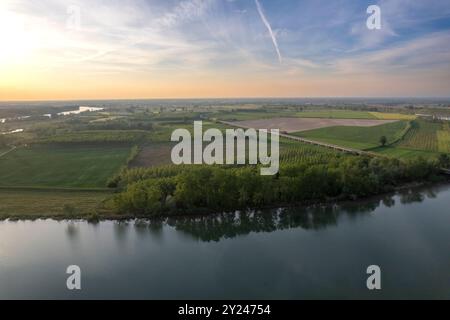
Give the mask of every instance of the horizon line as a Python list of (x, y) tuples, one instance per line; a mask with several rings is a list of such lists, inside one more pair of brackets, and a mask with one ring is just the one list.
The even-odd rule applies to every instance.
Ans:
[(13, 102), (57, 102), (80, 101), (128, 101), (149, 100), (147, 101), (156, 100), (227, 100), (249, 100), (253, 99), (260, 100), (279, 99), (277, 100), (300, 99), (450, 99), (450, 96), (302, 96), (250, 96), (246, 97), (176, 97), (170, 98), (166, 97), (162, 98), (94, 98), (79, 98), (57, 99), (10, 99), (0, 100), (0, 103)]

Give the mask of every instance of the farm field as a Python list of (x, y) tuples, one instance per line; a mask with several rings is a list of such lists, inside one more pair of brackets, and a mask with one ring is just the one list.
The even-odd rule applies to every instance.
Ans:
[(308, 144), (297, 141), (290, 140), (282, 137), (280, 140), (280, 164), (287, 164), (291, 163), (300, 162), (311, 164), (327, 163), (331, 159), (335, 157), (350, 157), (350, 155), (338, 152), (332, 149), (327, 148), (320, 146)]
[(130, 153), (131, 147), (127, 146), (91, 146), (69, 145), (62, 146), (50, 145), (41, 145), (43, 146), (23, 147), (19, 148), (1, 158), (0, 159), (0, 186), (17, 187), (42, 187), (65, 188), (105, 188), (107, 180), (121, 168), (125, 164)]
[(387, 113), (375, 112), (371, 112), (369, 113), (375, 117), (375, 118), (383, 120), (412, 120), (416, 119), (416, 116), (414, 115), (403, 114), (397, 113)]
[[(280, 163), (288, 163), (292, 161), (307, 161), (311, 163), (322, 163), (327, 161), (330, 157), (339, 154), (335, 151), (327, 148), (303, 143), (284, 138), (280, 138)], [(129, 165), (130, 168), (141, 167), (154, 167), (172, 164), (171, 157), (171, 153), (174, 143), (156, 143), (143, 146), (137, 156)], [(226, 155), (226, 151), (224, 147), (223, 155)], [(248, 153), (248, 143), (246, 146)], [(237, 150), (235, 148), (235, 154), (237, 154)]]
[(2, 157), (4, 153), (8, 152), (8, 151), (12, 149), (10, 148), (8, 148), (0, 147), (0, 157)]
[(295, 115), (302, 118), (319, 118), (340, 119), (377, 119), (379, 118), (369, 112), (362, 111), (342, 110), (330, 110), (325, 111), (320, 110), (318, 111), (309, 111), (297, 112)]
[(263, 111), (256, 109), (255, 111), (223, 112), (212, 114), (212, 118), (228, 121), (241, 121), (250, 120), (267, 119), (279, 117), (317, 118), (330, 119), (355, 119), (378, 120), (414, 120), (417, 116), (412, 115), (397, 113), (372, 112), (366, 111), (340, 110), (307, 110), (299, 112), (297, 111), (284, 110), (276, 111)]
[(41, 143), (127, 143), (140, 142), (147, 141), (151, 139), (151, 133), (141, 130), (93, 130), (91, 131), (83, 131), (67, 133), (50, 137), (49, 138), (40, 140)]
[(387, 139), (387, 144), (392, 143), (401, 138), (408, 126), (408, 122), (404, 121), (395, 121), (397, 122), (388, 123), (376, 126), (367, 127), (353, 126), (337, 126), (301, 132), (295, 133), (293, 134), (295, 135), (309, 139), (351, 148), (365, 150), (378, 147), (380, 144), (379, 140), (381, 136), (385, 136)]
[(37, 216), (41, 217), (58, 216), (63, 216), (68, 214), (67, 207), (75, 208), (73, 213), (83, 215), (93, 212), (101, 205), (102, 201), (112, 194), (107, 192), (79, 191), (38, 190), (26, 190), (6, 189), (0, 188), (0, 221), (10, 217), (30, 217)]
[(446, 124), (435, 122), (420, 120), (412, 121), (412, 129), (407, 133), (402, 141), (398, 143), (398, 147), (437, 152), (450, 153), (450, 129), (448, 123)]
[(439, 153), (430, 151), (421, 150), (417, 150), (404, 148), (392, 146), (389, 146), (385, 147), (380, 147), (370, 150), (373, 152), (377, 153), (391, 157), (402, 159), (410, 159), (418, 157), (429, 158), (435, 158), (439, 156)]
[[(166, 143), (170, 142), (173, 131), (177, 129), (187, 129), (193, 137), (193, 130), (194, 128), (193, 121), (187, 122), (181, 121), (179, 122), (158, 123), (155, 127), (155, 130), (151, 134), (149, 142), (156, 143)], [(203, 132), (211, 128), (216, 128), (222, 130), (230, 127), (222, 124), (209, 121), (203, 121), (202, 124)]]
[(138, 155), (130, 162), (129, 167), (150, 167), (171, 164), (171, 151), (174, 144), (170, 143), (155, 143), (153, 144), (145, 145), (141, 147)]
[(438, 130), (437, 134), (438, 144), (438, 148), (439, 152), (448, 153), (450, 153), (450, 130)]
[(298, 113), (294, 112), (283, 111), (269, 112), (264, 112), (256, 110), (257, 111), (251, 112), (242, 111), (238, 112), (222, 112), (215, 114), (211, 114), (211, 118), (215, 118), (220, 120), (229, 121), (244, 121), (248, 120), (267, 119), (283, 116), (288, 117), (296, 117)]
[(376, 126), (383, 124), (395, 122), (395, 120), (379, 120), (357, 119), (334, 119), (312, 118), (273, 118), (271, 119), (254, 120), (233, 122), (234, 125), (248, 128), (263, 129), (278, 129), (289, 133), (305, 131), (322, 128), (337, 126), (347, 126), (370, 127)]
[[(337, 109), (327, 110), (321, 107), (286, 105), (280, 107), (265, 105), (245, 108), (236, 107), (195, 109), (187, 107), (179, 108), (172, 107), (169, 111), (159, 108), (153, 110), (146, 107), (140, 109), (124, 108), (101, 114), (84, 114), (61, 118), (27, 120), (24, 133), (5, 136), (1, 142), (0, 154), (17, 146), (18, 148), (0, 157), (0, 219), (7, 217), (66, 217), (74, 214), (72, 209), (76, 208), (76, 214), (83, 215), (95, 212), (106, 215), (112, 214), (112, 201), (103, 201), (111, 197), (105, 186), (122, 188), (123, 184), (109, 184), (126, 164), (131, 169), (144, 168), (182, 172), (185, 168), (172, 165), (171, 152), (175, 142), (170, 141), (172, 131), (183, 128), (189, 130), (193, 137), (193, 122), (202, 120), (204, 132), (212, 127), (221, 130), (236, 127), (221, 123), (215, 119), (227, 120), (241, 127), (252, 127), (257, 129), (274, 128), (309, 139), (361, 150), (369, 150), (392, 157), (407, 159), (419, 156), (434, 158), (449, 148), (450, 132), (448, 125), (426, 123), (422, 120), (411, 120), (415, 117), (406, 113), (391, 113)], [(324, 147), (304, 143), (280, 137), (280, 158), (281, 172), (295, 166), (299, 167), (338, 165), (344, 160), (355, 156)], [(418, 123), (417, 132), (411, 131), (406, 142), (402, 140), (410, 126), (410, 122)], [(381, 148), (379, 140), (382, 135), (386, 136), (390, 146)], [(231, 171), (237, 168), (232, 165), (225, 168)], [(409, 141), (410, 146), (399, 145)], [(132, 155), (137, 155), (130, 161)]]

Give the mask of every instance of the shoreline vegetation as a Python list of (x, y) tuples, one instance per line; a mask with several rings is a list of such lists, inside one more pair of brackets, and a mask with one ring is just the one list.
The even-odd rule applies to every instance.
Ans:
[(111, 199), (112, 208), (119, 213), (153, 216), (180, 214), (186, 215), (192, 212), (205, 213), (255, 208), (270, 206), (288, 205), (292, 203), (319, 202), (330, 200), (355, 200), (392, 191), (406, 184), (444, 181), (444, 177), (440, 175), (441, 164), (437, 161), (427, 160), (420, 158), (404, 161), (386, 158), (371, 158), (365, 156), (330, 158), (327, 163), (311, 164), (299, 161), (281, 165), (279, 173), (274, 176), (260, 176), (257, 166), (249, 167), (227, 168), (212, 166), (142, 169), (132, 169), (124, 171), (115, 179), (113, 185), (121, 191)]
[[(449, 183), (450, 179), (440, 174), (438, 162), (419, 158), (414, 160), (402, 161), (384, 158), (352, 157), (338, 157), (326, 165), (322, 164), (315, 165), (297, 164), (281, 165), (279, 174), (275, 176), (260, 176), (258, 166), (248, 166), (227, 168), (215, 166), (170, 166), (150, 168), (124, 169), (110, 182), (111, 190), (81, 190), (23, 189), (17, 193), (18, 189), (9, 190), (0, 188), (0, 194), (10, 193), (21, 198), (28, 191), (27, 201), (39, 201), (47, 199), (50, 194), (60, 203), (62, 195), (67, 197), (64, 206), (54, 213), (44, 213), (29, 204), (24, 206), (33, 208), (33, 213), (10, 214), (0, 211), (0, 221), (34, 220), (39, 219), (70, 220), (85, 220), (89, 222), (97, 222), (104, 220), (156, 219), (171, 217), (192, 217), (229, 212), (282, 208), (319, 206), (366, 200), (372, 197), (390, 193), (405, 189), (440, 183)], [(209, 190), (213, 185), (217, 189)]]
[(310, 209), (335, 205), (347, 205), (353, 203), (359, 203), (372, 200), (385, 195), (394, 195), (405, 190), (415, 190), (425, 187), (450, 186), (450, 178), (443, 178), (438, 181), (429, 181), (406, 183), (396, 187), (392, 190), (356, 199), (332, 198), (319, 201), (313, 200), (309, 201), (274, 204), (251, 208), (242, 208), (229, 211), (214, 211), (196, 210), (189, 214), (180, 212), (168, 215), (159, 215), (151, 216), (144, 214), (118, 214), (111, 211), (103, 206), (104, 202), (110, 199), (101, 199), (102, 206), (96, 205), (97, 211), (88, 212), (80, 214), (73, 207), (65, 205), (62, 209), (61, 213), (39, 214), (0, 214), (0, 222), (9, 221), (13, 222), (20, 221), (52, 220), (57, 221), (85, 221), (89, 223), (98, 223), (102, 221), (124, 221), (137, 220), (160, 221), (161, 219), (180, 218), (201, 218), (213, 215), (230, 214), (237, 212), (257, 212), (267, 210), (300, 208), (301, 209)]

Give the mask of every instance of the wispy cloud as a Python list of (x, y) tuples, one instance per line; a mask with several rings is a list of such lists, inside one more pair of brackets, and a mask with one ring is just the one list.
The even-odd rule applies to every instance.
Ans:
[(447, 71), (450, 66), (450, 34), (447, 32), (437, 32), (432, 34), (428, 34), (422, 37), (403, 42), (403, 43), (371, 52), (364, 53), (335, 60), (334, 65), (335, 71), (339, 74), (383, 74), (403, 74), (413, 72), (421, 72), (425, 71), (429, 73), (437, 72), (443, 69)]
[[(382, 30), (373, 31), (366, 28), (366, 8), (374, 0), (301, 0), (268, 1), (220, 0), (128, 0), (106, 2), (102, 0), (0, 0), (0, 53), (0, 98), (6, 87), (48, 87), (48, 92), (52, 93), (52, 86), (61, 83), (70, 75), (72, 90), (91, 92), (93, 87), (100, 85), (111, 92), (124, 87), (124, 96), (183, 95), (290, 95), (294, 96), (305, 95), (381, 94), (388, 88), (393, 96), (402, 85), (404, 94), (422, 94), (448, 92), (450, 77), (448, 71), (450, 64), (450, 2), (439, 0), (418, 1), (404, 0), (376, 0), (382, 9)], [(78, 5), (81, 10), (81, 30), (71, 30), (66, 27), (68, 5)], [(195, 85), (198, 91), (190, 92)], [(33, 77), (28, 73), (33, 69)]]
[(158, 18), (157, 23), (163, 27), (170, 27), (174, 26), (179, 23), (185, 21), (193, 20), (202, 16), (213, 2), (212, 0), (184, 0), (175, 6), (175, 7), (172, 11), (165, 14), (159, 19)]
[(257, 9), (262, 21), (268, 30), (277, 54), (279, 62), (281, 63), (282, 61), (282, 57), (280, 51), (275, 33), (274, 33), (270, 24), (268, 20), (265, 15), (264, 11), (259, 1), (260, 0), (255, 0), (256, 5)]

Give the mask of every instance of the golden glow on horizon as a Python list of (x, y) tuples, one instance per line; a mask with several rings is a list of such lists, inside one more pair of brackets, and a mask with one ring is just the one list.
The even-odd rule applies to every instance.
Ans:
[[(425, 51), (449, 39), (448, 34), (436, 34), (401, 47), (335, 61), (331, 66), (319, 66), (314, 63), (286, 58), (283, 62), (270, 64), (263, 60), (258, 61), (246, 52), (235, 52), (241, 65), (216, 65), (210, 59), (227, 57), (228, 52), (206, 52), (181, 39), (166, 39), (156, 32), (145, 34), (157, 48), (145, 51), (139, 47), (139, 39), (126, 39), (127, 45), (119, 45), (96, 29), (79, 32), (68, 30), (63, 23), (50, 23), (48, 19), (32, 16), (21, 15), (7, 10), (5, 3), (0, 3), (0, 100), (114, 99), (151, 98), (275, 97), (370, 96), (424, 96), (449, 94), (450, 73), (445, 68), (423, 69), (392, 71), (389, 64), (382, 65), (388, 59), (394, 59), (419, 48)], [(170, 64), (176, 59), (181, 59), (175, 64)], [(413, 63), (420, 63), (421, 56)], [(204, 48), (209, 48), (208, 42)]]
[(0, 82), (0, 87), (5, 89), (0, 90), (0, 100), (45, 100), (96, 99), (162, 98), (178, 98), (251, 97), (298, 97), (305, 96), (314, 97), (331, 96), (335, 97), (360, 96), (394, 96), (398, 95), (409, 96), (417, 96), (417, 92), (425, 89), (438, 95), (440, 90), (445, 90), (445, 82), (438, 88), (430, 82), (423, 79), (414, 85), (407, 83), (405, 78), (400, 76), (396, 79), (392, 79), (388, 82), (384, 79), (351, 77), (334, 79), (312, 78), (307, 81), (293, 81), (289, 79), (247, 79), (243, 81), (230, 81), (211, 78), (184, 78), (165, 81), (136, 79), (124, 77), (119, 79), (115, 78), (106, 79), (97, 77), (82, 77), (59, 75), (60, 76), (51, 75), (45, 78), (41, 76), (30, 78), (23, 72), (14, 86)]

